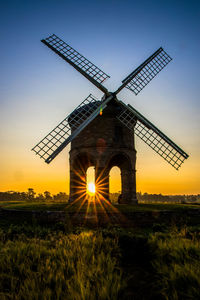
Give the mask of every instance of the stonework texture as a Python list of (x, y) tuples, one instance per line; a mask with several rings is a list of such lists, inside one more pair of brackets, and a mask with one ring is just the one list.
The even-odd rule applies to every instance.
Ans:
[(121, 172), (122, 191), (118, 201), (121, 203), (129, 203), (127, 204), (137, 203), (136, 192), (136, 177), (135, 173), (136, 153), (134, 142), (134, 133), (124, 126), (117, 120), (116, 116), (119, 112), (120, 108), (115, 101), (111, 101), (104, 110), (102, 115), (97, 116), (71, 143), (70, 158), (70, 202), (75, 201), (79, 198), (81, 199), (81, 194), (84, 188), (86, 188), (86, 172), (89, 167), (94, 166), (95, 168), (95, 180), (97, 188), (104, 198), (109, 199), (109, 174), (112, 167), (116, 166), (120, 168)]

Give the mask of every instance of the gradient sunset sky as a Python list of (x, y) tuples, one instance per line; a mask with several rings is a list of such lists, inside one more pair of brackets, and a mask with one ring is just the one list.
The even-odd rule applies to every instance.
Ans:
[[(54, 33), (112, 77), (104, 83), (108, 90), (113, 91), (119, 86), (122, 80), (156, 50), (162, 46), (173, 59), (141, 92), (137, 97), (125, 88), (117, 98), (131, 104), (190, 155), (178, 172), (173, 168), (145, 144), (136, 137), (137, 163), (137, 191), (152, 193), (175, 194), (195, 194), (200, 193), (200, 78), (199, 74), (200, 62), (200, 0), (145, 1), (115, 0), (69, 1), (65, 0), (5, 1), (0, 0), (0, 30), (1, 34), (0, 61), (0, 138), (1, 144), (0, 167), (0, 191), (24, 191), (31, 186), (37, 192), (49, 191), (55, 193), (61, 191), (69, 193), (69, 145), (49, 166), (30, 150), (37, 143), (91, 93), (98, 98), (102, 98), (102, 93), (80, 74), (39, 41)], [(112, 192), (119, 191), (119, 176), (113, 174)]]

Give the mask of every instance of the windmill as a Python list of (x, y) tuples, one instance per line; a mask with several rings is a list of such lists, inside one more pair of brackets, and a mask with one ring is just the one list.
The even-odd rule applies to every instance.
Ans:
[(132, 106), (117, 99), (117, 95), (123, 88), (127, 88), (136, 95), (173, 59), (169, 56), (161, 47), (129, 75), (124, 79), (118, 89), (114, 92), (109, 92), (102, 84), (109, 76), (88, 60), (82, 55), (54, 34), (40, 41), (53, 51), (72, 66), (104, 93), (102, 99), (98, 100), (91, 94), (69, 115), (35, 146), (32, 150), (49, 164), (71, 141), (70, 162), (70, 201), (75, 201), (83, 198), (85, 194), (86, 174), (88, 167), (95, 166), (95, 178), (98, 189), (99, 198), (107, 198), (109, 193), (109, 172), (112, 166), (118, 165), (121, 170), (122, 186), (121, 203), (137, 203), (136, 192), (135, 166), (136, 158), (136, 152), (134, 144), (134, 133), (141, 139), (174, 168), (178, 170), (181, 165), (188, 156), (185, 152)]

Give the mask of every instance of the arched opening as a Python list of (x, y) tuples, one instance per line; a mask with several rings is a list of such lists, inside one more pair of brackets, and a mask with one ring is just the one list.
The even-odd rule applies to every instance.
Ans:
[(95, 195), (96, 190), (95, 183), (95, 170), (94, 166), (92, 166), (88, 168), (86, 174), (86, 190), (87, 194), (91, 197), (94, 197)]
[[(120, 193), (117, 203), (121, 204), (130, 203), (137, 203), (136, 194), (135, 175), (135, 171), (133, 162), (134, 162), (128, 155), (122, 152), (113, 156), (108, 163), (108, 170), (112, 171), (112, 168), (117, 166), (120, 170), (121, 175), (120, 177), (121, 181), (119, 179), (118, 182), (121, 182)], [(116, 178), (113, 176), (111, 171), (109, 178), (110, 176), (110, 180), (112, 180), (112, 177)], [(115, 189), (118, 186), (114, 184)], [(111, 190), (108, 192), (111, 193)]]
[[(76, 155), (74, 155), (70, 154), (70, 198), (69, 202), (78, 201), (82, 202), (83, 200), (84, 202), (87, 195), (87, 182), (92, 181), (92, 179), (94, 183), (94, 179), (91, 178), (92, 175), (89, 175), (89, 179), (87, 179), (87, 170), (88, 170), (90, 166), (94, 166), (95, 164), (94, 158), (90, 155), (88, 155), (88, 153), (83, 152)], [(89, 173), (92, 171), (88, 171)]]
[(122, 192), (122, 187), (121, 172), (120, 168), (116, 166), (115, 166), (111, 168), (109, 175), (109, 198), (112, 203), (118, 203), (118, 199)]

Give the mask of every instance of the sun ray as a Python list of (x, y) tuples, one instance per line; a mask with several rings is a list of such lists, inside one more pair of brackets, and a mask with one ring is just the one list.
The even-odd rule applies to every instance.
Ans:
[(91, 181), (87, 183), (86, 176), (79, 174), (85, 170), (81, 167), (81, 172), (75, 172), (77, 177), (74, 181), (74, 183), (72, 186), (76, 191), (72, 194), (76, 199), (70, 203), (71, 208), (73, 205), (75, 208), (75, 212), (74, 217), (76, 217), (82, 210), (84, 214), (84, 224), (91, 221), (90, 219), (97, 224), (99, 223), (101, 216), (105, 222), (109, 222), (113, 223), (116, 220), (125, 221), (125, 218), (121, 212), (115, 207), (111, 203), (108, 199), (109, 196), (107, 182), (108, 178), (103, 169), (100, 173), (97, 178), (95, 183)]

